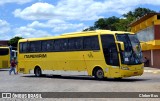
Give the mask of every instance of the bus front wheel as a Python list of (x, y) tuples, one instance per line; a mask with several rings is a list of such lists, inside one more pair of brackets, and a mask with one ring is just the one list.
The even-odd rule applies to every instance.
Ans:
[(42, 76), (42, 73), (40, 68), (38, 67), (36, 67), (35, 70), (35, 76), (38, 77)]
[(97, 69), (95, 72), (95, 78), (100, 80), (104, 78), (104, 73), (102, 69)]

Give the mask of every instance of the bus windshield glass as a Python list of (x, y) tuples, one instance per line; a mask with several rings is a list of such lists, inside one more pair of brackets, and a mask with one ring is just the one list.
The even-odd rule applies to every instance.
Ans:
[(9, 53), (9, 49), (5, 48), (7, 49), (2, 48), (4, 49), (0, 49), (0, 55), (8, 55)]
[(133, 65), (137, 64), (141, 64), (142, 62), (142, 53), (139, 40), (138, 41), (137, 35), (133, 34), (122, 34), (124, 35), (120, 34), (117, 34), (117, 39), (118, 41), (122, 41), (124, 44), (124, 51), (119, 52), (121, 53), (121, 56), (122, 64)]

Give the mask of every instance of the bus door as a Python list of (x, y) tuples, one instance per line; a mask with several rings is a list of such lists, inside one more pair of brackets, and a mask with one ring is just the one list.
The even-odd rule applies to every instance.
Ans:
[(118, 53), (116, 45), (114, 36), (112, 35), (101, 35), (102, 44), (103, 52), (106, 64), (110, 67), (109, 68), (110, 77), (119, 77), (120, 75), (120, 71), (119, 60)]

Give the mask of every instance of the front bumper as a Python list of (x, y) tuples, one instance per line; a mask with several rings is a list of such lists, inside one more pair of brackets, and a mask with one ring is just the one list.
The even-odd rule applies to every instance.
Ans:
[(137, 70), (121, 70), (121, 77), (125, 77), (138, 76), (142, 75), (144, 71), (144, 69), (141, 69)]

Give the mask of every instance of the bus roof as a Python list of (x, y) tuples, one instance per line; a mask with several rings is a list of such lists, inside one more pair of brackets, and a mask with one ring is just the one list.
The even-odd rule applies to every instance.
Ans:
[(47, 40), (52, 39), (65, 38), (69, 37), (73, 37), (86, 36), (91, 35), (106, 34), (129, 34), (127, 33), (134, 34), (130, 32), (118, 31), (104, 30), (96, 30), (94, 31), (87, 31), (79, 32), (65, 33), (58, 36), (53, 36), (38, 38), (32, 38), (24, 39), (20, 39), (19, 42), (29, 41), (38, 40), (44, 40), (49, 39)]
[(107, 33), (112, 31), (108, 30), (95, 30), (93, 31), (88, 31), (78, 32), (68, 33), (62, 34), (62, 36), (65, 35), (74, 35), (81, 34), (79, 35), (84, 34), (89, 33), (87, 34), (91, 33), (89, 34), (98, 33), (106, 32)]

